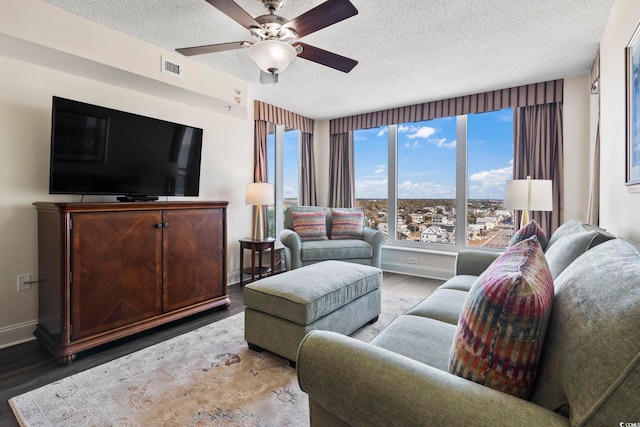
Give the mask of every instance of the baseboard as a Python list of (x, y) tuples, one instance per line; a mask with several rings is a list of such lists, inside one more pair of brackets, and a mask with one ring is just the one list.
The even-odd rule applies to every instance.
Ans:
[(422, 277), (444, 280), (447, 280), (454, 276), (454, 272), (450, 270), (420, 265), (411, 265), (402, 263), (382, 262), (382, 270), (394, 273), (404, 274)]
[(24, 322), (19, 324), (11, 325), (0, 329), (0, 349), (9, 347), (36, 339), (33, 334), (37, 324), (37, 319), (32, 321)]

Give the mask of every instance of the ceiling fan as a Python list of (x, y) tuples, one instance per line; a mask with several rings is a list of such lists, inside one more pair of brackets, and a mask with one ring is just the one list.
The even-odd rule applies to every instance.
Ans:
[(298, 41), (296, 40), (355, 15), (359, 12), (349, 0), (329, 0), (306, 12), (290, 21), (274, 13), (284, 5), (284, 0), (259, 0), (269, 13), (253, 18), (233, 0), (205, 0), (210, 4), (250, 31), (254, 41), (240, 41), (175, 49), (176, 51), (186, 56), (205, 54), (243, 48), (248, 48), (248, 55), (261, 69), (261, 83), (277, 82), (278, 74), (286, 69), (293, 60), (298, 57), (324, 65), (346, 73), (350, 72), (358, 63), (354, 60)]

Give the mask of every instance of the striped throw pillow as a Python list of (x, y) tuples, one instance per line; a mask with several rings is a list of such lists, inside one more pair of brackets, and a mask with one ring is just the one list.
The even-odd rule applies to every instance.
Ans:
[(364, 215), (362, 211), (352, 211), (333, 209), (332, 207), (331, 211), (332, 219), (332, 223), (330, 235), (331, 239), (363, 239), (363, 225)]
[(325, 211), (311, 211), (309, 212), (292, 212), (293, 226), (294, 230), (300, 237), (302, 241), (324, 240), (328, 240), (326, 225), (326, 215)]
[(548, 239), (545, 232), (542, 230), (535, 220), (531, 220), (526, 224), (521, 227), (513, 236), (510, 242), (510, 246), (529, 238), (532, 236), (536, 236), (544, 252), (548, 244)]
[(528, 398), (533, 388), (554, 292), (553, 281), (541, 247), (536, 236), (509, 247), (474, 283), (464, 304), (459, 320), (449, 360), (450, 373), (521, 398)]

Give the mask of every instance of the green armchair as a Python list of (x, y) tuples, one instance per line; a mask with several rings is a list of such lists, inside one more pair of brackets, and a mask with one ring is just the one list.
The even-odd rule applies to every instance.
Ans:
[[(306, 206), (294, 206), (286, 209), (284, 217), (284, 229), (280, 235), (280, 240), (284, 246), (285, 260), (287, 270), (292, 270), (307, 265), (327, 260), (336, 260), (357, 263), (381, 268), (381, 249), (386, 239), (384, 233), (374, 229), (364, 228), (363, 221), (362, 239), (343, 239), (337, 240), (329, 238), (328, 240), (302, 240), (299, 234), (294, 230), (294, 212), (313, 212), (324, 211), (326, 216), (326, 229), (329, 236), (332, 228), (332, 217), (330, 208)], [(340, 208), (341, 211), (356, 211), (363, 212), (361, 208)]]

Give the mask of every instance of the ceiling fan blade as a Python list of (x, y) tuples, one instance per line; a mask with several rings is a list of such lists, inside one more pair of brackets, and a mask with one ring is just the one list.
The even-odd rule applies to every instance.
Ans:
[(358, 11), (352, 3), (348, 0), (329, 0), (295, 18), (283, 26), (293, 28), (298, 33), (298, 37), (300, 38), (326, 27), (358, 14)]
[(241, 41), (236, 42), (232, 42), (226, 43), (205, 45), (183, 48), (176, 49), (177, 52), (187, 56), (199, 55), (218, 52), (231, 50), (238, 49), (251, 46), (252, 42)]
[(260, 27), (259, 23), (250, 15), (248, 13), (232, 0), (205, 0), (210, 4), (235, 21), (247, 29), (251, 27)]
[(350, 72), (358, 63), (358, 61), (303, 43), (295, 43), (293, 47), (301, 46), (303, 51), (298, 54), (298, 57), (315, 62), (346, 73)]

